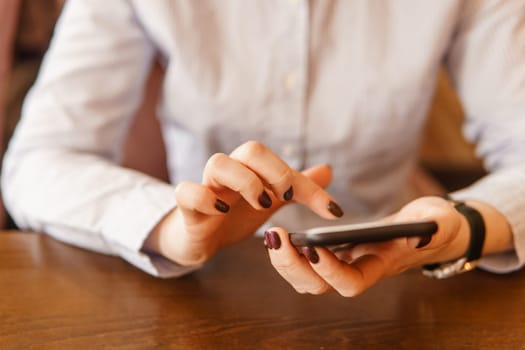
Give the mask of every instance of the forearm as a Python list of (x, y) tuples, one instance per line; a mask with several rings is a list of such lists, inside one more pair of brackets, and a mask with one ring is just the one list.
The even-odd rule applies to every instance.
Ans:
[(175, 206), (173, 187), (140, 173), (123, 168), (93, 155), (85, 155), (64, 151), (33, 151), (26, 155), (18, 154), (15, 143), (5, 159), (2, 183), (7, 206), (17, 223), (23, 227), (45, 232), (62, 241), (99, 252), (118, 255), (144, 271), (157, 276), (168, 277), (184, 274), (192, 270), (171, 263), (157, 255), (146, 255), (141, 251), (144, 240), (159, 220)]
[[(525, 91), (512, 82), (522, 82), (525, 76), (525, 54), (524, 47), (516, 44), (521, 42), (525, 29), (522, 25), (525, 3), (521, 1), (511, 2), (488, 2), (465, 2), (457, 32), (454, 36), (449, 49), (447, 62), (456, 90), (464, 108), (466, 118), (463, 130), (467, 139), (476, 144), (476, 154), (483, 159), (485, 167), (490, 174), (471, 186), (451, 195), (454, 199), (474, 201), (490, 205), (494, 210), (482, 207), (485, 222), (489, 225), (482, 264), (484, 268), (499, 272), (509, 272), (519, 268), (525, 263), (525, 218), (523, 214), (525, 206), (525, 144), (524, 140), (525, 122), (523, 115), (525, 104)], [(507, 220), (506, 224), (498, 212)]]
[(2, 180), (6, 203), (17, 223), (23, 227), (54, 233), (58, 231), (80, 230), (109, 243), (116, 243), (130, 247), (139, 247), (147, 233), (166, 211), (174, 206), (173, 187), (137, 172), (126, 169), (94, 155), (80, 154), (65, 150), (35, 150), (25, 153), (17, 147), (15, 142), (6, 156)]

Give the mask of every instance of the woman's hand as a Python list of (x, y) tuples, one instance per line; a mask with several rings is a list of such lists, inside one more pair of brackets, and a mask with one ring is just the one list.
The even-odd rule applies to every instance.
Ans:
[(329, 219), (337, 218), (343, 214), (340, 208), (324, 189), (331, 181), (331, 169), (325, 165), (314, 167), (302, 172), (292, 169), (274, 153), (259, 142), (251, 141), (240, 146), (229, 155), (219, 153), (212, 156), (208, 161), (204, 171), (202, 184), (187, 182), (179, 183), (175, 191), (177, 207), (159, 223), (145, 242), (145, 249), (159, 253), (173, 261), (185, 266), (198, 265), (209, 259), (220, 247), (234, 242), (253, 234), (274, 212), (285, 204), (294, 201), (304, 204), (320, 216)]
[(281, 228), (270, 229), (265, 234), (265, 244), (269, 250), (271, 262), (278, 272), (300, 293), (322, 294), (334, 290), (344, 296), (355, 296), (373, 285), (384, 277), (397, 274), (409, 268), (420, 266), (424, 264), (454, 259), (463, 255), (468, 244), (469, 228), (465, 218), (459, 214), (450, 202), (438, 197), (423, 197), (409, 203), (398, 212), (381, 221), (397, 222), (427, 219), (438, 222), (438, 231), (434, 236), (424, 237), (400, 238), (386, 242), (361, 244), (349, 249), (334, 253), (326, 248), (318, 247), (302, 247), (299, 252), (290, 242), (286, 231)]

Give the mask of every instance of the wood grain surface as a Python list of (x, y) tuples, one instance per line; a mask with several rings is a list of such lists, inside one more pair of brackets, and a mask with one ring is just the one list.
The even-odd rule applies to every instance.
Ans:
[(116, 257), (103, 256), (66, 245), (39, 234), (18, 232), (0, 232), (0, 349), (525, 349), (525, 272), (497, 275), (477, 271), (443, 281), (428, 280), (415, 270), (386, 279), (361, 296), (349, 300), (334, 294), (321, 296), (299, 295), (284, 282), (271, 267), (260, 239), (252, 238), (223, 251), (199, 271), (179, 279), (159, 279), (149, 276)]

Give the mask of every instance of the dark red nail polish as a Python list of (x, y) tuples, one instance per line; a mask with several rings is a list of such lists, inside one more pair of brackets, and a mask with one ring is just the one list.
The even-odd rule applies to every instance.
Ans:
[(272, 204), (272, 201), (270, 197), (266, 191), (262, 191), (264, 192), (258, 197), (258, 201), (263, 208), (270, 208)]
[(281, 245), (281, 241), (279, 235), (274, 231), (266, 231), (265, 233), (265, 237), (267, 237), (268, 243), (271, 249), (279, 249)]
[(319, 262), (319, 257), (316, 251), (315, 252), (315, 248), (308, 246), (303, 246), (305, 247), (301, 247), (302, 254), (313, 264), (315, 264)]
[(293, 193), (293, 188), (291, 185), (290, 188), (285, 192), (283, 197), (285, 201), (290, 201), (293, 197), (294, 191)]
[(330, 201), (327, 207), (330, 212), (335, 216), (338, 217), (342, 217), (344, 213), (343, 212), (339, 205), (334, 202), (335, 201)]
[(430, 235), (420, 236), (420, 240), (416, 248), (422, 248), (426, 246), (431, 242), (432, 236)]
[(228, 212), (230, 208), (228, 204), (223, 201), (217, 198), (214, 205), (217, 210), (223, 213), (227, 213)]

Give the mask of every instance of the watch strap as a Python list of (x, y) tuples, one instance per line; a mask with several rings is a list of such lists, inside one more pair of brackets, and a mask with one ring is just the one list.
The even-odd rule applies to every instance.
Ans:
[(467, 205), (463, 202), (460, 202), (455, 205), (456, 210), (465, 216), (470, 228), (470, 241), (467, 250), (465, 254), (467, 261), (473, 261), (481, 259), (486, 233), (485, 224), (482, 216), (477, 209)]
[(423, 267), (423, 274), (429, 277), (438, 278), (438, 279), (445, 278), (474, 269), (482, 255), (486, 232), (485, 224), (482, 216), (478, 210), (462, 202), (458, 202), (454, 201), (454, 208), (465, 217), (468, 223), (470, 231), (470, 238), (468, 246), (464, 256), (454, 261), (443, 263), (437, 263), (425, 265)]

